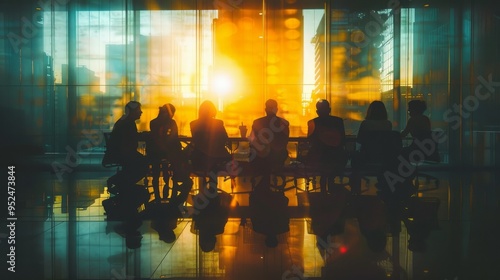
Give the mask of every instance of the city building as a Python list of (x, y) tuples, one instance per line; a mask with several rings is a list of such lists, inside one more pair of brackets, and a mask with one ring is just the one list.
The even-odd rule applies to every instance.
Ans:
[[(1, 256), (8, 279), (370, 279), (496, 279), (499, 272), (497, 263), (500, 202), (498, 179), (500, 160), (500, 109), (500, 10), (494, 0), (335, 0), (134, 0), (114, 1), (92, 0), (19, 0), (0, 3), (0, 116), (4, 132), (0, 140), (1, 160), (7, 173), (6, 226), (0, 232)], [(134, 224), (133, 235), (107, 214), (102, 203), (115, 197), (113, 180), (107, 180), (122, 169), (102, 165), (108, 133), (123, 115), (128, 101), (140, 101), (143, 113), (136, 124), (141, 136), (137, 151), (144, 154), (150, 121), (157, 116), (159, 107), (170, 102), (177, 109), (174, 116), (185, 153), (191, 150), (190, 122), (197, 118), (199, 106), (206, 100), (213, 102), (230, 138), (227, 149), (232, 158), (215, 180), (204, 182), (202, 173), (191, 170), (188, 159), (184, 167), (194, 184), (181, 208), (182, 213), (170, 224), (174, 237), (159, 234), (157, 221), (148, 218)], [(362, 176), (360, 192), (354, 190), (352, 158), (358, 151), (357, 134), (371, 101), (383, 101), (394, 131), (402, 131), (410, 118), (408, 103), (413, 100), (426, 101), (426, 115), (436, 136), (431, 142), (409, 137), (401, 139), (403, 146), (420, 145), (421, 150), (439, 150), (439, 161), (411, 163), (399, 152), (395, 170)], [(249, 135), (253, 121), (265, 115), (265, 102), (270, 98), (278, 102), (278, 116), (287, 120), (290, 126), (289, 155), (282, 170), (272, 170), (271, 194), (283, 194), (288, 204), (282, 210), (278, 199), (267, 203), (269, 216), (290, 215), (267, 225), (267, 229), (284, 225), (286, 229), (267, 236), (255, 230), (250, 196), (262, 174), (244, 173), (256, 154), (243, 134)], [(324, 98), (331, 103), (331, 114), (344, 119), (349, 160), (331, 184), (343, 191), (325, 196), (335, 201), (317, 208), (321, 175), (317, 168), (309, 168), (305, 159), (310, 143), (307, 135), (312, 126), (308, 121), (318, 116), (316, 102)], [(216, 234), (214, 247), (208, 250), (194, 217), (211, 195), (204, 192), (203, 185), (217, 181), (221, 193), (233, 196), (223, 229)], [(135, 215), (155, 208), (150, 173), (132, 186), (150, 191), (149, 200), (132, 209)], [(412, 191), (394, 204), (388, 203), (384, 182), (406, 185)], [(259, 140), (271, 142), (281, 127), (271, 127)], [(385, 222), (395, 217), (383, 207), (401, 210), (389, 228)], [(328, 234), (318, 234), (318, 228), (332, 221)], [(312, 216), (320, 211), (327, 222), (317, 223)], [(401, 189), (393, 188), (388, 196), (399, 195)], [(382, 231), (372, 231), (379, 223), (384, 223)], [(171, 199), (163, 199), (159, 205), (170, 205)]]

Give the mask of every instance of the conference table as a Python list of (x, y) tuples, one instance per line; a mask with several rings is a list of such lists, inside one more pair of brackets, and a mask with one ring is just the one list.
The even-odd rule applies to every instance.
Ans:
[[(316, 182), (316, 177), (321, 175), (318, 171), (313, 168), (309, 168), (304, 165), (302, 161), (306, 154), (309, 148), (309, 139), (304, 136), (289, 137), (288, 145), (289, 157), (286, 161), (283, 169), (273, 174), (276, 185), (284, 190), (294, 189), (298, 189), (298, 180), (302, 179), (306, 180), (303, 191), (307, 191), (310, 185), (315, 186)], [(248, 171), (250, 163), (251, 150), (248, 137), (237, 137), (233, 136), (228, 139), (227, 147), (232, 157), (232, 161), (227, 163), (225, 167), (218, 170), (216, 176), (225, 180), (231, 179), (231, 191), (233, 191), (236, 185), (236, 178), (259, 176)], [(346, 149), (349, 155), (356, 150), (356, 135), (346, 135)], [(139, 151), (145, 155), (147, 140), (149, 136), (149, 131), (139, 133)], [(207, 176), (206, 172), (191, 170), (191, 176), (198, 178), (200, 183)], [(185, 149), (193, 139), (189, 136), (180, 135), (179, 140)], [(292, 186), (284, 188), (287, 184)]]

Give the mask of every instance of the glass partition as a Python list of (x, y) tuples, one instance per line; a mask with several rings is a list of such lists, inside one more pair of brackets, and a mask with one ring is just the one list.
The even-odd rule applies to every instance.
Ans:
[[(250, 126), (253, 120), (264, 115), (264, 101), (272, 97), (279, 102), (279, 114), (290, 121), (292, 136), (305, 136), (307, 120), (315, 117), (315, 102), (322, 97), (332, 102), (332, 113), (344, 118), (348, 134), (355, 134), (370, 102), (381, 99), (387, 106), (394, 130), (402, 130), (407, 120), (407, 102), (413, 99), (424, 99), (428, 106), (426, 113), (431, 119), (434, 128), (457, 134), (455, 149), (464, 151), (460, 145), (467, 143), (470, 163), (475, 131), (493, 131), (497, 129), (490, 115), (477, 107), (492, 109), (492, 104), (497, 104), (491, 84), (483, 95), (475, 96), (475, 88), (495, 79), (491, 57), (498, 57), (498, 41), (487, 35), (498, 31), (498, 15), (483, 8), (484, 3), (465, 3), (456, 9), (443, 3), (433, 5), (392, 1), (376, 1), (368, 5), (331, 1), (242, 1), (232, 0), (204, 1), (200, 0), (178, 1), (129, 0), (125, 1), (54, 1), (23, 1), (22, 5), (4, 4), (0, 15), (1, 81), (5, 94), (5, 115), (19, 120), (19, 124), (6, 123), (13, 136), (4, 140), (3, 146), (22, 146), (30, 152), (66, 153), (66, 146), (74, 146), (86, 131), (108, 131), (122, 114), (125, 103), (134, 99), (143, 103), (144, 113), (138, 125), (141, 131), (149, 130), (149, 121), (157, 115), (158, 106), (171, 102), (177, 109), (175, 118), (183, 135), (190, 135), (188, 123), (197, 117), (197, 107), (204, 100), (212, 100), (218, 107), (218, 118), (223, 119), (230, 136), (237, 136), (240, 123)], [(447, 140), (443, 145), (443, 152), (447, 154), (448, 144)]]

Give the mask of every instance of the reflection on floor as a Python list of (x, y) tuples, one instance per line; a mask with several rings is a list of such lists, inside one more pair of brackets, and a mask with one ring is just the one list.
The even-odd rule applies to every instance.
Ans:
[[(251, 221), (231, 215), (224, 229), (224, 233), (217, 236), (215, 249), (210, 252), (200, 251), (198, 234), (190, 217), (179, 219), (175, 232), (176, 240), (169, 244), (161, 240), (149, 221), (144, 221), (139, 229), (142, 236), (139, 249), (129, 249), (120, 231), (119, 222), (108, 221), (101, 204), (109, 195), (104, 188), (106, 180), (112, 173), (94, 172), (69, 173), (61, 182), (52, 173), (18, 170), (16, 194), (17, 199), (15, 237), (15, 256), (16, 272), (8, 274), (10, 279), (239, 279), (391, 279), (497, 279), (500, 273), (496, 255), (499, 251), (499, 197), (495, 172), (435, 172), (441, 180), (438, 188), (420, 193), (420, 197), (432, 197), (441, 200), (437, 215), (439, 227), (431, 231), (425, 242), (425, 249), (417, 252), (408, 249), (409, 233), (403, 223), (399, 234), (387, 234), (385, 248), (380, 253), (370, 250), (365, 237), (360, 230), (360, 220), (354, 216), (347, 216), (343, 230), (324, 241), (312, 233), (311, 221), (301, 207), (301, 190), (292, 189), (286, 192), (290, 208), (299, 213), (290, 220), (288, 232), (278, 235), (278, 245), (273, 248), (266, 247), (264, 235), (253, 231)], [(248, 207), (248, 194), (234, 195), (238, 207)], [(235, 191), (249, 190), (249, 180), (240, 180)], [(370, 181), (362, 195), (375, 195), (374, 183)], [(222, 180), (218, 183), (227, 191), (231, 191), (230, 182)], [(9, 248), (3, 237), (1, 243), (4, 259)], [(299, 187), (304, 190), (306, 182), (302, 180)], [(374, 276), (382, 272), (381, 278)]]

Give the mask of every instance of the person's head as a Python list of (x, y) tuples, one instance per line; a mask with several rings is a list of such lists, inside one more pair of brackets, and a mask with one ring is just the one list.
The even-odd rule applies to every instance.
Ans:
[(125, 111), (124, 118), (129, 118), (135, 120), (139, 119), (142, 114), (141, 105), (139, 102), (135, 101), (131, 101), (127, 103), (125, 107)]
[(422, 100), (411, 100), (408, 104), (408, 113), (411, 115), (421, 115), (427, 109), (426, 102)]
[(316, 104), (316, 112), (318, 115), (319, 116), (326, 116), (330, 114), (331, 110), (330, 104), (327, 100), (323, 99), (320, 99)]
[(365, 119), (368, 120), (387, 120), (388, 118), (387, 111), (385, 106), (383, 102), (379, 101), (374, 101), (369, 105)]
[(167, 104), (162, 105), (164, 106), (159, 107), (159, 116), (165, 116), (169, 118), (173, 118), (176, 108), (175, 110), (175, 106), (169, 103)]
[(276, 115), (278, 111), (278, 104), (276, 100), (272, 99), (268, 99), (265, 103), (265, 111), (267, 115)]
[(199, 117), (200, 119), (204, 119), (215, 118), (217, 111), (216, 107), (215, 106), (211, 101), (207, 100), (202, 102), (199, 108)]

